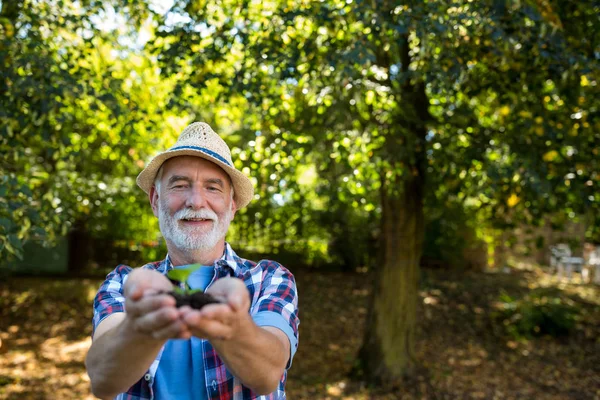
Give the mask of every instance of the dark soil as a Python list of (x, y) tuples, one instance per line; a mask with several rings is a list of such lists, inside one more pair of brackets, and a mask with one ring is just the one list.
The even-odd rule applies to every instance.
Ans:
[(192, 294), (181, 294), (173, 292), (169, 292), (170, 295), (175, 298), (176, 302), (176, 307), (189, 306), (194, 309), (200, 310), (200, 309), (209, 304), (220, 303), (215, 297), (209, 294), (202, 292), (196, 292)]

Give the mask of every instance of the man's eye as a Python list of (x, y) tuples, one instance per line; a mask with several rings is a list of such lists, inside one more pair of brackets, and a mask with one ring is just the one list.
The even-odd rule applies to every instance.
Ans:
[(211, 191), (218, 191), (221, 189), (217, 187), (208, 187), (208, 190)]

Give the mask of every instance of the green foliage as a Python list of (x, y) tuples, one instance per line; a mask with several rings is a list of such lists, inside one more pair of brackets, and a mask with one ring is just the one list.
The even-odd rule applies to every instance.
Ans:
[(151, 154), (171, 143), (184, 125), (191, 120), (207, 120), (231, 143), (236, 166), (253, 177), (257, 195), (251, 206), (237, 214), (230, 240), (257, 251), (305, 253), (307, 260), (335, 260), (351, 267), (373, 263), (382, 215), (381, 195), (385, 190), (400, 191), (399, 181), (418, 177), (426, 186), (425, 204), (429, 231), (427, 249), (447, 259), (462, 242), (459, 234), (464, 217), (479, 235), (487, 228), (504, 229), (516, 221), (536, 224), (545, 213), (558, 213), (570, 218), (583, 214), (590, 222), (589, 238), (597, 238), (600, 214), (599, 118), (598, 11), (594, 3), (557, 1), (397, 2), (294, 1), (252, 2), (229, 0), (222, 4), (192, 0), (175, 1), (171, 9), (159, 13), (157, 3), (120, 0), (39, 2), (20, 0), (2, 3), (0, 46), (0, 258), (19, 256), (23, 242), (36, 237), (52, 242), (79, 226), (100, 239), (135, 240), (131, 248), (156, 241), (157, 224), (133, 178)]
[(548, 335), (556, 337), (568, 334), (574, 328), (580, 309), (572, 302), (555, 294), (545, 293), (542, 289), (531, 293), (521, 299), (514, 298), (503, 292), (499, 299), (499, 310), (491, 316), (496, 324), (501, 324), (507, 334), (516, 339), (529, 338), (537, 336)]
[(0, 27), (5, 34), (0, 36), (0, 122), (0, 259), (19, 257), (23, 242), (33, 239), (54, 243), (70, 231), (83, 229), (97, 238), (109, 237), (113, 240), (137, 238), (138, 243), (155, 240), (156, 222), (149, 209), (140, 207), (146, 200), (132, 178), (155, 148), (172, 139), (184, 121), (165, 110), (171, 85), (170, 80), (161, 78), (154, 62), (139, 49), (134, 51), (131, 44), (144, 28), (137, 24), (114, 26), (101, 22), (111, 15), (127, 20), (142, 21), (144, 13), (119, 2), (36, 2), (21, 0), (2, 3)]
[(452, 205), (448, 204), (442, 205), (435, 203), (426, 205), (425, 239), (423, 246), (423, 256), (426, 262), (430, 260), (436, 263), (441, 262), (451, 267), (457, 267), (463, 265), (463, 251), (470, 245), (467, 235), (474, 230), (469, 225), (469, 218), (460, 204), (456, 204)]
[[(185, 75), (176, 85), (176, 93), (189, 93), (193, 89), (214, 107), (200, 111), (188, 99), (177, 101), (195, 113), (210, 116), (243, 142), (257, 143), (250, 149), (240, 148), (241, 164), (256, 174), (258, 204), (247, 215), (246, 226), (280, 220), (302, 239), (306, 225), (321, 226), (316, 216), (322, 208), (336, 216), (319, 234), (330, 234), (332, 243), (348, 241), (341, 248), (353, 248), (344, 233), (357, 233), (362, 244), (378, 226), (362, 229), (364, 221), (375, 222), (381, 216), (380, 199), (383, 184), (426, 174), (429, 208), (461, 207), (481, 235), (486, 228), (505, 229), (513, 222), (536, 223), (546, 213), (560, 213), (570, 217), (589, 213), (591, 220), (598, 218), (599, 151), (598, 86), (597, 34), (598, 20), (597, 5), (562, 2), (409, 2), (405, 4), (327, 1), (323, 2), (284, 1), (250, 3), (232, 0), (224, 7), (212, 7), (208, 2), (181, 0), (164, 15), (152, 46), (167, 76)], [(312, 192), (303, 190), (297, 179), (302, 165), (315, 165), (318, 176)], [(271, 229), (272, 237), (288, 236), (285, 230)], [(276, 193), (282, 195), (285, 205), (271, 201)], [(285, 206), (302, 217), (288, 218)], [(444, 240), (451, 246), (451, 231), (446, 230)], [(245, 113), (220, 112), (233, 109), (245, 109)], [(426, 157), (425, 169), (420, 167), (419, 158)], [(583, 34), (583, 26), (595, 33)]]

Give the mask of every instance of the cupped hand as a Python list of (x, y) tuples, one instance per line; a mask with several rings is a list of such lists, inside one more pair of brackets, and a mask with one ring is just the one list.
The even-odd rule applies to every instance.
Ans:
[(135, 333), (158, 340), (164, 340), (174, 338), (187, 338), (191, 335), (187, 326), (180, 318), (182, 314), (176, 307), (175, 299), (164, 292), (172, 291), (172, 285), (166, 277), (157, 271), (141, 269), (136, 269), (130, 273), (124, 288), (124, 294), (126, 298), (126, 317), (129, 325)]
[(240, 332), (251, 319), (248, 313), (250, 302), (249, 292), (243, 281), (237, 278), (226, 277), (218, 280), (205, 292), (219, 299), (223, 303), (206, 305), (200, 310), (195, 310), (187, 306), (181, 308), (182, 319), (188, 327), (192, 335), (210, 340), (226, 340), (230, 339)]

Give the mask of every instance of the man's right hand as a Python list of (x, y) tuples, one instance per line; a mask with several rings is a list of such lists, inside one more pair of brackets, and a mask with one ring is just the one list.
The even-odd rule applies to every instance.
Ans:
[(174, 299), (165, 292), (173, 290), (170, 281), (160, 273), (152, 270), (136, 269), (129, 274), (123, 289), (125, 300), (125, 312), (115, 312), (99, 323), (94, 334), (92, 345), (86, 358), (86, 365), (92, 384), (92, 391), (97, 397), (111, 399), (128, 389), (146, 373), (166, 340), (173, 338), (189, 338), (191, 335), (178, 310)]
[(126, 298), (126, 316), (123, 327), (128, 327), (138, 334), (158, 340), (163, 340), (175, 338), (190, 338), (191, 334), (186, 324), (182, 321), (180, 312), (176, 307), (175, 298), (165, 293), (173, 289), (172, 284), (165, 276), (156, 271), (141, 269), (137, 269), (131, 272), (124, 287), (124, 294)]

